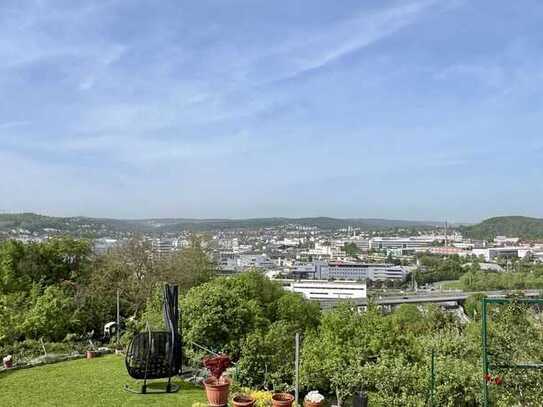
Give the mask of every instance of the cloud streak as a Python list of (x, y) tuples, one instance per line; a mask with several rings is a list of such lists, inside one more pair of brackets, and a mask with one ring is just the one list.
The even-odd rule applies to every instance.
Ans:
[(0, 122), (0, 130), (5, 129), (10, 129), (18, 127), (27, 126), (31, 124), (31, 122), (29, 121), (9, 121), (5, 122)]
[(308, 40), (301, 44), (288, 45), (284, 51), (278, 54), (282, 57), (287, 58), (294, 62), (293, 69), (277, 79), (282, 80), (289, 79), (313, 70), (322, 68), (349, 54), (371, 45), (415, 22), (437, 3), (433, 0), (424, 0), (369, 13), (363, 12), (351, 19), (324, 30), (324, 32), (311, 33), (307, 35)]

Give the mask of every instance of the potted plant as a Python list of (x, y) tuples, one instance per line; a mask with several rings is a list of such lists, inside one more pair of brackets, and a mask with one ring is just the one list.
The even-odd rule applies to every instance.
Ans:
[(304, 407), (319, 407), (323, 406), (324, 396), (317, 391), (311, 391), (305, 396), (304, 401)]
[(208, 401), (209, 407), (219, 407), (226, 406), (228, 402), (229, 388), (232, 381), (227, 377), (223, 376), (224, 371), (231, 365), (231, 359), (226, 355), (222, 354), (216, 356), (203, 358), (203, 363), (210, 373), (212, 375), (204, 380), (204, 384)]
[(7, 356), (3, 358), (3, 364), (4, 368), (8, 369), (13, 367), (13, 359), (12, 355), (7, 355)]
[(238, 394), (233, 397), (232, 402), (234, 407), (253, 407), (255, 403), (256, 399), (250, 396), (251, 395), (243, 394)]
[(288, 393), (277, 393), (272, 396), (272, 406), (275, 407), (291, 407), (295, 397)]
[(97, 355), (97, 353), (96, 348), (91, 340), (89, 340), (89, 346), (86, 352), (86, 359), (92, 359), (96, 357)]

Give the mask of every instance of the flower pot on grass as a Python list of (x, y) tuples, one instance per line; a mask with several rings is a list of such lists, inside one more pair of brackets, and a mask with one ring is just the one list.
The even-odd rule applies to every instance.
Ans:
[(324, 400), (324, 396), (323, 396), (317, 391), (310, 391), (306, 396), (304, 399), (304, 407), (319, 407), (323, 406)]
[(86, 359), (92, 359), (96, 357), (97, 356), (97, 352), (95, 351), (90, 350), (86, 351)]
[(295, 397), (288, 393), (277, 393), (272, 396), (272, 406), (275, 407), (291, 407)]
[(227, 405), (228, 401), (229, 392), (229, 388), (231, 383), (230, 379), (223, 377), (219, 379), (213, 376), (204, 380), (204, 384), (208, 401), (209, 407), (222, 407)]
[(253, 407), (255, 403), (255, 399), (252, 397), (248, 395), (243, 394), (239, 394), (235, 396), (234, 395), (232, 402), (234, 407)]
[(13, 367), (13, 359), (11, 355), (9, 355), (3, 358), (3, 364), (4, 368), (8, 369)]

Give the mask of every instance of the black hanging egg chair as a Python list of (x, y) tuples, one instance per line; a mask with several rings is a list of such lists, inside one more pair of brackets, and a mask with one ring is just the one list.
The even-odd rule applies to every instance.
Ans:
[[(167, 327), (167, 331), (152, 331), (147, 326), (147, 331), (136, 334), (128, 346), (125, 361), (126, 368), (130, 376), (135, 379), (144, 381), (140, 389), (134, 389), (125, 384), (125, 390), (134, 393), (142, 394), (151, 393), (168, 393), (177, 392), (180, 386), (171, 382), (171, 378), (181, 373), (182, 354), (181, 337), (179, 333), (178, 287), (166, 284), (164, 288), (164, 319)], [(147, 385), (147, 380), (169, 378), (165, 389), (158, 389)]]

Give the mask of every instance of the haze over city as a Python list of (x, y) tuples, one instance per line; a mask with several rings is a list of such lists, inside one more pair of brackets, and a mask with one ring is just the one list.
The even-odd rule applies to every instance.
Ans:
[(92, 2), (7, 0), (0, 3), (0, 151), (0, 210), (8, 212), (30, 211), (59, 216), (79, 215), (130, 218), (161, 217), (238, 218), (277, 216), (331, 216), (474, 222), (490, 216), (517, 214), (541, 217), (543, 144), (540, 132), (542, 122), (543, 4), (536, 1), (506, 2), (446, 0), (428, 1), (255, 2), (117, 1)]

